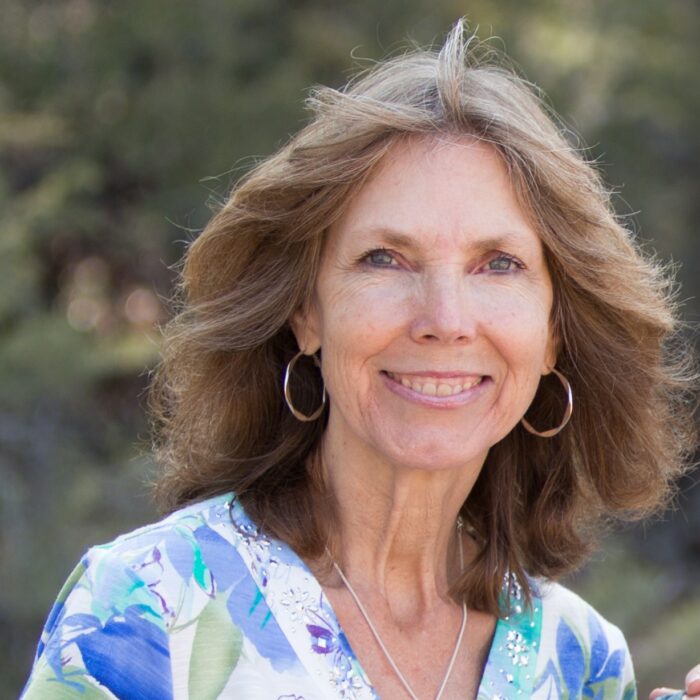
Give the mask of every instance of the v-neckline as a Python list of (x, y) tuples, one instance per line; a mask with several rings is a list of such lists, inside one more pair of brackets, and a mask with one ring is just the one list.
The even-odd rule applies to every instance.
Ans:
[[(304, 560), (285, 543), (262, 534), (247, 514), (238, 499), (229, 495), (226, 504), (233, 524), (239, 535), (243, 534), (244, 561), (283, 633), (309, 674), (318, 681), (324, 693), (335, 692), (335, 697), (344, 700), (382, 700), (354, 651), (322, 586)], [(535, 586), (532, 592), (532, 607), (525, 606), (518, 583), (511, 577), (509, 614), (498, 618), (477, 693), (477, 700), (522, 700), (531, 696), (542, 623), (542, 605)]]

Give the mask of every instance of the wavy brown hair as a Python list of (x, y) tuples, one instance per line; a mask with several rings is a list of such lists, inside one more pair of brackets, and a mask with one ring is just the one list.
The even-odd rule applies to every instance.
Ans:
[[(177, 296), (178, 312), (164, 330), (163, 358), (153, 377), (150, 402), (154, 423), (156, 456), (164, 468), (156, 492), (165, 511), (216, 494), (235, 491), (252, 518), (269, 533), (287, 542), (304, 558), (321, 558), (334, 528), (334, 505), (317, 452), (327, 419), (302, 424), (286, 408), (280, 387), (285, 366), (298, 350), (289, 319), (312, 295), (326, 232), (395, 141), (417, 135), (463, 135), (489, 142), (506, 164), (523, 208), (530, 214), (542, 240), (555, 292), (551, 323), (559, 343), (557, 366), (571, 381), (576, 404), (572, 422), (552, 440), (535, 437), (519, 426), (491, 449), (480, 476), (461, 512), (477, 534), (480, 553), (452, 593), (475, 608), (499, 613), (499, 594), (505, 574), (510, 571), (528, 591), (526, 574), (555, 578), (577, 567), (591, 550), (598, 527), (611, 518), (636, 519), (664, 505), (694, 443), (690, 390), (691, 354), (680, 345), (673, 287), (666, 270), (637, 246), (630, 231), (616, 217), (600, 175), (564, 137), (563, 130), (533, 87), (469, 36), (459, 21), (439, 51), (416, 49), (377, 64), (356, 76), (343, 90), (318, 88), (308, 97), (312, 120), (280, 150), (245, 175), (186, 254)], [(557, 424), (563, 410), (560, 384), (544, 379), (526, 416), (540, 429)], [(320, 400), (318, 369), (299, 363), (293, 395), (301, 410), (312, 411)]]

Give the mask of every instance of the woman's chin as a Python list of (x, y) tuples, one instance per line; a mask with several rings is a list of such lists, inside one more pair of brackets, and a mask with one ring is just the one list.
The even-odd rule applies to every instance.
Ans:
[(412, 445), (410, 450), (396, 451), (388, 460), (394, 467), (411, 471), (420, 471), (428, 473), (434, 473), (480, 469), (483, 464), (488, 453), (488, 449), (470, 451), (449, 449), (446, 445), (436, 445), (432, 442), (425, 445)]

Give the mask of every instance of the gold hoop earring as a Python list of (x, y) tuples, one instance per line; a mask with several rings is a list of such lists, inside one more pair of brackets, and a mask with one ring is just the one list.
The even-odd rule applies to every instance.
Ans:
[(536, 436), (546, 438), (550, 438), (558, 434), (568, 424), (573, 412), (573, 397), (571, 385), (565, 376), (553, 367), (552, 371), (561, 382), (564, 387), (567, 397), (567, 405), (563, 419), (557, 427), (543, 431), (538, 431), (523, 417), (520, 421), (527, 431)]
[[(306, 415), (295, 408), (292, 402), (289, 386), (289, 381), (292, 370), (297, 361), (304, 353), (300, 350), (289, 362), (286, 367), (285, 371), (283, 389), (284, 387), (284, 396), (287, 406), (294, 417), (303, 422), (310, 422), (315, 420), (320, 416), (324, 409), (326, 402), (326, 391), (325, 384), (322, 378), (323, 387), (322, 398), (322, 402), (318, 409), (310, 415)], [(320, 370), (320, 364), (317, 357), (313, 355), (314, 362)]]

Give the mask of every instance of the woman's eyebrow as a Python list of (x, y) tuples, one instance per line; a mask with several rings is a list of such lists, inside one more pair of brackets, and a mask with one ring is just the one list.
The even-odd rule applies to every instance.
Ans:
[(356, 238), (372, 239), (374, 244), (403, 249), (416, 249), (420, 247), (415, 237), (401, 232), (393, 228), (382, 226), (376, 227), (362, 228), (355, 232), (353, 237)]
[[(524, 231), (512, 230), (497, 235), (481, 237), (467, 237), (465, 241), (465, 248), (471, 251), (486, 252), (517, 246), (531, 245), (531, 236)], [(379, 227), (360, 230), (354, 235), (375, 239), (377, 244), (404, 250), (419, 250), (424, 242), (418, 237), (410, 235), (389, 227), (381, 226)]]
[(521, 249), (525, 246), (533, 246), (534, 240), (528, 235), (524, 235), (524, 232), (513, 231), (504, 233), (500, 235), (476, 239), (472, 243), (473, 246), (484, 252), (495, 250), (509, 249), (515, 247)]

